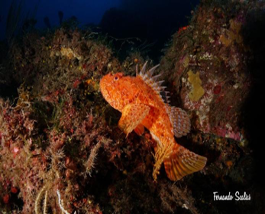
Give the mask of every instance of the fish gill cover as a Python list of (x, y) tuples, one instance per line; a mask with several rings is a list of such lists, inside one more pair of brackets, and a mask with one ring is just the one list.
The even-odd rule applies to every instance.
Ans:
[[(192, 11), (189, 22), (183, 26), (169, 18), (164, 19), (158, 13), (158, 8), (171, 14), (176, 3), (168, 4), (154, 3), (153, 19), (147, 16), (148, 1), (141, 5), (140, 1), (124, 1), (120, 8), (107, 11), (100, 22), (101, 29), (94, 25), (81, 27), (77, 17), (66, 17), (62, 10), (58, 10), (58, 27), (54, 26), (48, 15), (44, 16), (45, 29), (36, 29), (34, 15), (20, 26), (22, 5), (14, 1), (9, 11), (7, 40), (1, 41), (0, 64), (0, 213), (263, 213), (264, 177), (261, 172), (263, 161), (261, 145), (263, 137), (262, 126), (258, 125), (261, 118), (263, 94), (264, 66), (265, 6), (262, 1), (217, 1), (204, 0)], [(187, 176), (176, 182), (169, 181), (163, 166), (155, 183), (152, 175), (155, 158), (155, 141), (147, 129), (141, 137), (133, 132), (126, 136), (117, 125), (121, 115), (104, 100), (100, 91), (99, 81), (105, 74), (122, 72), (127, 75), (134, 76), (136, 66), (142, 67), (147, 59), (151, 66), (159, 62), (161, 66), (155, 70), (165, 82), (171, 103), (186, 110), (191, 122), (191, 131), (184, 137), (176, 139), (178, 143), (208, 159), (206, 167), (201, 171)], [(172, 39), (165, 48), (166, 39), (161, 37), (162, 21), (167, 25), (173, 25)], [(234, 195), (231, 201), (218, 201), (214, 196), (214, 191), (221, 195)], [(142, 34), (135, 32), (140, 23), (139, 29), (149, 29)], [(242, 196), (239, 202), (235, 196), (238, 191)], [(149, 34), (157, 32), (157, 37), (151, 38)], [(136, 18), (132, 20), (132, 13), (137, 14)], [(109, 23), (111, 19), (120, 21)]]

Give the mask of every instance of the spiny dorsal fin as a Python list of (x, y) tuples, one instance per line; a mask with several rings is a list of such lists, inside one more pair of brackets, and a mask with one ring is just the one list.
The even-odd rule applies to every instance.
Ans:
[(177, 137), (181, 137), (189, 133), (190, 129), (190, 120), (188, 115), (185, 111), (180, 108), (178, 108), (173, 106), (167, 105), (166, 110), (167, 108), (167, 113), (169, 116), (171, 123), (173, 127), (173, 131), (175, 136)]
[(138, 63), (136, 66), (136, 75), (141, 77), (145, 83), (149, 85), (156, 93), (165, 103), (169, 103), (169, 98), (168, 93), (165, 89), (167, 88), (164, 86), (162, 86), (163, 80), (162, 81), (158, 81), (158, 80), (161, 75), (162, 74), (160, 74), (153, 76), (154, 72), (157, 67), (159, 67), (159, 64), (153, 67), (149, 70), (146, 70), (147, 65), (147, 61), (146, 61), (141, 70), (139, 74), (138, 69)]

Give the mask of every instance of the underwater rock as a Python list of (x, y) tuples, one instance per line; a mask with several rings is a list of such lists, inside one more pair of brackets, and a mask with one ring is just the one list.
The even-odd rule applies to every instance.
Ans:
[(241, 111), (251, 86), (251, 79), (247, 69), (247, 62), (249, 58), (248, 48), (244, 43), (242, 34), (242, 30), (246, 22), (247, 11), (258, 6), (254, 4), (234, 1), (224, 7), (220, 3), (216, 2), (212, 4), (204, 1), (194, 15), (189, 25), (175, 34), (174, 33), (172, 44), (161, 61), (161, 68), (164, 72), (164, 76), (168, 76), (172, 86), (173, 91), (180, 94), (181, 102), (184, 108), (195, 113), (191, 115), (195, 122), (193, 128), (204, 133), (211, 133), (222, 137), (231, 138), (242, 143), (245, 139), (243, 127), (240, 124)]

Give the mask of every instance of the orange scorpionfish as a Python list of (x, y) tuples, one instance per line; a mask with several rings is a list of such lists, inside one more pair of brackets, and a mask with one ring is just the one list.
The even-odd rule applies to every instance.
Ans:
[(186, 135), (190, 130), (190, 121), (186, 112), (179, 108), (171, 106), (163, 101), (161, 94), (165, 88), (161, 86), (162, 81), (158, 82), (157, 79), (160, 75), (152, 76), (158, 65), (146, 71), (147, 61), (138, 74), (138, 65), (136, 68), (136, 77), (125, 76), (121, 73), (114, 74), (110, 73), (104, 76), (100, 81), (100, 88), (104, 98), (112, 107), (123, 113), (118, 124), (120, 129), (127, 135), (134, 130), (138, 135), (142, 135), (145, 127), (149, 130), (152, 137), (157, 143), (154, 156), (155, 160), (153, 175), (154, 180), (156, 180), (160, 169), (163, 162), (164, 164), (165, 170), (169, 179), (173, 181), (179, 180), (187, 175), (203, 169), (206, 164), (207, 158), (196, 154), (176, 143), (174, 136), (179, 137)]

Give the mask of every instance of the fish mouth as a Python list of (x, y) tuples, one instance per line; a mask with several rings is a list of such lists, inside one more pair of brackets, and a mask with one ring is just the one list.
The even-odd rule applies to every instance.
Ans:
[(106, 89), (106, 77), (105, 76), (101, 78), (100, 83), (100, 90), (103, 96), (105, 95), (103, 94), (105, 94), (107, 90)]
[(112, 76), (110, 73), (106, 75), (101, 78), (100, 83), (100, 89), (101, 93), (106, 101), (109, 102), (111, 98), (110, 90), (109, 85), (111, 88), (111, 82), (109, 77)]

